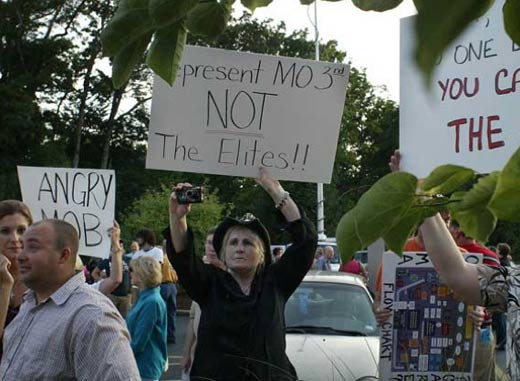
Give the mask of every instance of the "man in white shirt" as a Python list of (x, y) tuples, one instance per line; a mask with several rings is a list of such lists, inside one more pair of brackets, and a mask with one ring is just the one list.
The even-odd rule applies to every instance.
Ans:
[(138, 231), (136, 235), (136, 240), (141, 248), (141, 250), (135, 253), (132, 258), (134, 260), (142, 256), (150, 256), (156, 259), (159, 263), (163, 264), (163, 252), (161, 248), (156, 247), (156, 238), (155, 234), (152, 230), (144, 228)]

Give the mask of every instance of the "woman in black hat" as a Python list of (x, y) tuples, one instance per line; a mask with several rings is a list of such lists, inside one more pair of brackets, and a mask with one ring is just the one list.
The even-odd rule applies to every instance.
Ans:
[(191, 206), (178, 204), (174, 192), (190, 184), (178, 184), (170, 198), (170, 233), (167, 238), (167, 253), (178, 274), (181, 283), (191, 297), (200, 304), (202, 311), (198, 334), (198, 343), (190, 376), (192, 380), (240, 381), (247, 380), (297, 380), (296, 372), (285, 353), (285, 322), (284, 313), (285, 303), (298, 286), (312, 264), (317, 236), (313, 226), (278, 182), (270, 177), (265, 170), (261, 169), (261, 176), (255, 180), (272, 198), (276, 207), (283, 215), (287, 222), (286, 230), (291, 234), (293, 242), (278, 263), (271, 263), (269, 235), (264, 226), (250, 214), (239, 220), (226, 217), (217, 228), (213, 241), (215, 249), (227, 266), (226, 271), (203, 263), (195, 254), (193, 235), (188, 228), (186, 218)]

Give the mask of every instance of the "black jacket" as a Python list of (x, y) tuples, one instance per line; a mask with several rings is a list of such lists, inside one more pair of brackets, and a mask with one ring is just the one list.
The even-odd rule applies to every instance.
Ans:
[(288, 299), (298, 286), (312, 264), (317, 241), (315, 229), (307, 218), (303, 218), (288, 224), (286, 229), (292, 236), (293, 244), (289, 246), (280, 260), (259, 271), (255, 277), (249, 295), (244, 295), (238, 284), (230, 274), (213, 266), (205, 264), (195, 255), (192, 232), (188, 233), (188, 247), (184, 253), (175, 253), (168, 233), (167, 236), (167, 254), (179, 277), (180, 282), (190, 297), (200, 305), (202, 311), (198, 334), (195, 356), (190, 375), (191, 380), (239, 381), (252, 380), (297, 380), (296, 372), (286, 355), (285, 324), (284, 309)]

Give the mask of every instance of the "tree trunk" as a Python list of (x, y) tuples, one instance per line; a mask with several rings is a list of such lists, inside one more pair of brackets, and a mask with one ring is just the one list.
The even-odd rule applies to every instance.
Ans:
[(96, 57), (99, 51), (99, 47), (95, 45), (92, 49), (91, 54), (89, 58), (87, 69), (84, 80), (82, 94), (81, 92), (80, 99), (79, 110), (77, 122), (75, 128), (75, 145), (73, 157), (73, 161), (72, 168), (78, 168), (80, 159), (82, 132), (84, 123), (84, 119), (86, 110), (86, 104), (89, 92), (91, 77), (92, 72)]
[(113, 129), (115, 121), (115, 117), (118, 111), (122, 97), (124, 93), (126, 85), (119, 89), (115, 90), (113, 94), (112, 104), (109, 118), (106, 123), (104, 140), (102, 153), (101, 164), (101, 169), (107, 169), (108, 167), (109, 159), (110, 143)]

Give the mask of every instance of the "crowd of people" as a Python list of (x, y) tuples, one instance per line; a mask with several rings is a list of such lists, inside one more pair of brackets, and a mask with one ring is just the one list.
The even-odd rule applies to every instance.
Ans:
[[(79, 238), (75, 229), (64, 221), (52, 219), (34, 222), (29, 208), (20, 201), (8, 200), (0, 201), (0, 336), (3, 342), (0, 366), (0, 380), (159, 380), (168, 366), (168, 344), (176, 342), (175, 319), (178, 281), (193, 301), (181, 361), (183, 379), (240, 380), (297, 380), (298, 376), (285, 352), (285, 304), (309, 270), (331, 271), (331, 261), (335, 254), (333, 246), (318, 247), (316, 230), (303, 211), (277, 181), (261, 168), (257, 182), (273, 200), (275, 210), (285, 218), (284, 230), (291, 236), (291, 244), (284, 249), (271, 251), (271, 243), (267, 229), (254, 215), (247, 214), (238, 219), (228, 217), (207, 232), (203, 258), (199, 257), (188, 222), (191, 205), (178, 203), (176, 192), (191, 184), (181, 183), (175, 186), (169, 199), (169, 226), (164, 229), (162, 247), (158, 247), (155, 233), (147, 228), (139, 230), (125, 255), (117, 221), (110, 230), (111, 242), (110, 258), (82, 263), (78, 254)], [(511, 247), (502, 243), (491, 251), (466, 235), (446, 212), (425, 220), (415, 236), (407, 241), (405, 251), (427, 251), (437, 271), (462, 300), (476, 307), (470, 315), (479, 331), (477, 343), (475, 380), (493, 380), (495, 376), (494, 350), (506, 350), (509, 358), (507, 371), (513, 380), (520, 379), (520, 270), (511, 265)], [(380, 325), (390, 318), (390, 312), (379, 307), (382, 269), (380, 267), (376, 281), (374, 311)], [(354, 259), (340, 266), (340, 271), (356, 274), (368, 281), (368, 275), (363, 265)], [(484, 258), (483, 265), (474, 265), (464, 262), (461, 252), (482, 253)], [(392, 167), (398, 167), (398, 154), (391, 161)], [(496, 342), (491, 327), (496, 328)]]

